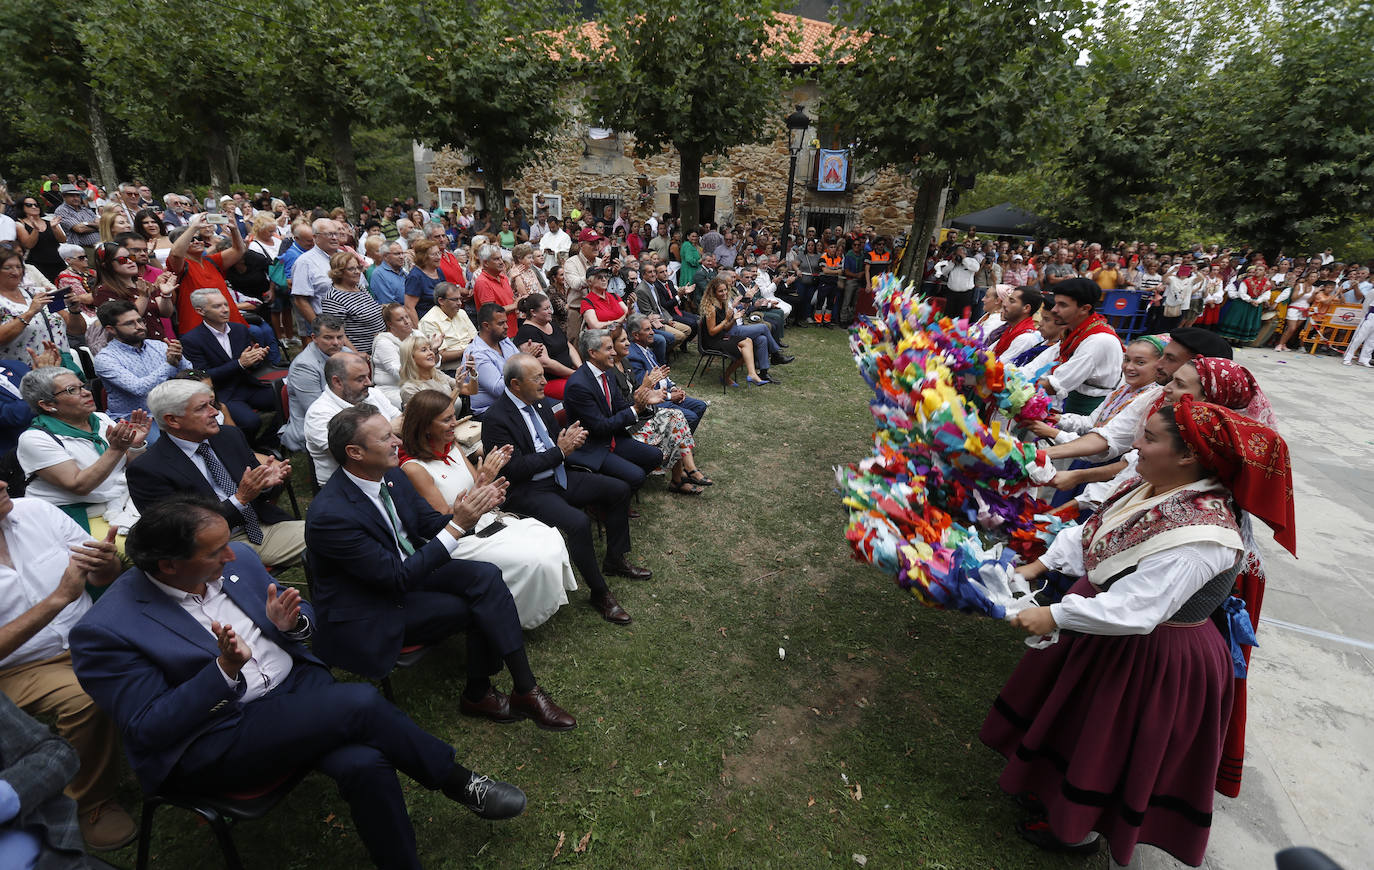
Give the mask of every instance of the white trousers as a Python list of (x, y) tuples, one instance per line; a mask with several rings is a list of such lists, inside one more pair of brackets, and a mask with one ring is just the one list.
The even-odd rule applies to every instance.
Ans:
[(1359, 351), (1359, 361), (1363, 366), (1371, 363), (1371, 356), (1374, 352), (1374, 311), (1370, 311), (1357, 328), (1344, 354), (1344, 362), (1351, 363)]

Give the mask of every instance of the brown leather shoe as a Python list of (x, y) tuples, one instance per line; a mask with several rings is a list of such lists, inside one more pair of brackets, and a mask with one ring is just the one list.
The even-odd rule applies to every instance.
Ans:
[(538, 684), (527, 694), (513, 693), (509, 696), (511, 713), (533, 720), (538, 727), (545, 730), (560, 731), (568, 731), (576, 727), (576, 720), (556, 704), (550, 696)]
[(460, 712), (464, 715), (488, 719), (499, 724), (507, 724), (520, 721), (522, 717), (512, 713), (509, 696), (498, 690), (493, 686), (481, 700), (475, 702), (468, 699), (466, 695), (460, 696)]
[(81, 810), (79, 814), (79, 824), (83, 839), (90, 849), (101, 851), (118, 849), (130, 843), (136, 838), (138, 830), (134, 821), (120, 805), (113, 800), (106, 800), (88, 809)]
[(634, 580), (649, 580), (652, 576), (651, 570), (639, 566), (631, 565), (623, 557), (616, 559), (607, 559), (603, 561), (602, 570), (604, 574), (623, 577)]
[(603, 619), (618, 625), (629, 625), (632, 621), (632, 617), (626, 612), (613, 595), (608, 592), (602, 599), (591, 598), (590, 605), (599, 612)]

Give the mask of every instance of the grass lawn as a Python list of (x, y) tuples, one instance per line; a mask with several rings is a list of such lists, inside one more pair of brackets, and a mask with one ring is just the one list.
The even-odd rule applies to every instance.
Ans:
[[(652, 581), (613, 580), (613, 589), (636, 621), (626, 629), (603, 622), (588, 606), (585, 586), (550, 622), (527, 634), (530, 659), (541, 682), (580, 722), (576, 731), (553, 735), (526, 723), (498, 726), (459, 715), (463, 644), (455, 639), (394, 680), (398, 703), (421, 724), (454, 744), (463, 764), (519, 784), (529, 795), (528, 811), (514, 822), (488, 823), (402, 777), (426, 867), (768, 868), (857, 867), (854, 855), (866, 856), (868, 867), (988, 868), (1106, 867), (1106, 858), (1077, 859), (1039, 853), (1011, 831), (1019, 812), (995, 787), (1001, 760), (977, 741), (976, 732), (993, 697), (1023, 650), (1019, 635), (1000, 623), (925, 609), (888, 578), (850, 558), (832, 467), (863, 456), (871, 433), (867, 389), (854, 369), (843, 332), (807, 329), (788, 334), (797, 362), (780, 370), (784, 385), (722, 391), (710, 376), (691, 391), (714, 402), (699, 430), (698, 462), (717, 483), (699, 498), (668, 494), (660, 477), (646, 484), (632, 528), (635, 561), (653, 568)], [(313, 774), (282, 805), (275, 819), (243, 826), (236, 839), (247, 866), (269, 868), (364, 868), (369, 862), (330, 780)], [(213, 835), (186, 812), (164, 809), (158, 813), (152, 866), (160, 868), (218, 867)], [(128, 785), (125, 805), (138, 807), (137, 789)], [(297, 457), (297, 492), (309, 494), (302, 473)], [(111, 857), (132, 866), (133, 847)]]

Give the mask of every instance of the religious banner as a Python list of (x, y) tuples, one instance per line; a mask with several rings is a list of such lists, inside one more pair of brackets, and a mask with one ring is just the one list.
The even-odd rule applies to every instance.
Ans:
[(849, 167), (849, 160), (847, 149), (837, 150), (829, 150), (821, 149), (819, 153), (819, 165), (817, 177), (817, 190), (823, 192), (842, 192), (846, 190)]

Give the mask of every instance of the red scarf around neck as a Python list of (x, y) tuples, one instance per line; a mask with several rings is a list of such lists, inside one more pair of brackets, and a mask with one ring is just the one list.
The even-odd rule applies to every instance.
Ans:
[(1036, 325), (1033, 317), (1026, 317), (1016, 323), (1006, 325), (1002, 328), (1001, 333), (994, 345), (993, 352), (999, 357), (1008, 350), (1013, 340), (1020, 335), (1034, 330)]
[(1080, 344), (1089, 336), (1099, 334), (1108, 334), (1120, 340), (1114, 329), (1103, 315), (1099, 312), (1095, 312), (1072, 330), (1061, 340), (1057, 363), (1061, 364), (1069, 360)]

